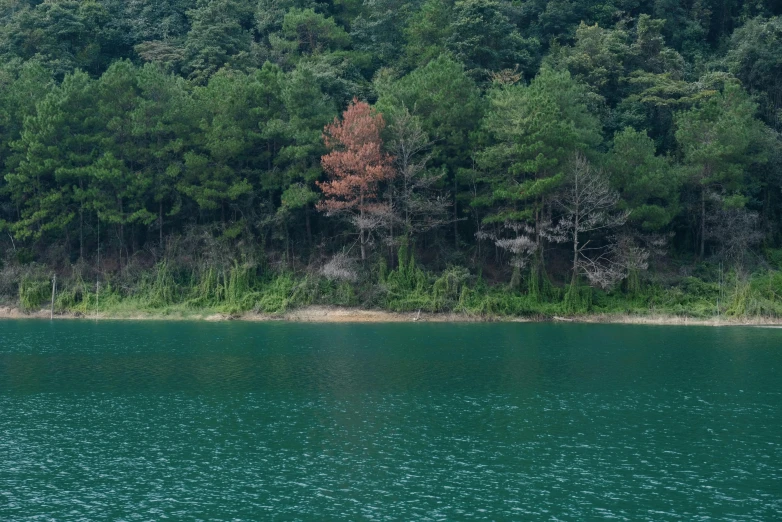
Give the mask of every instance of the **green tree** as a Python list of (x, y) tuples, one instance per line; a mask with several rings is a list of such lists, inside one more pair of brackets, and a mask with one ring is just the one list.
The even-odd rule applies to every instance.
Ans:
[(687, 168), (687, 183), (697, 195), (697, 202), (693, 202), (691, 209), (698, 217), (697, 250), (700, 257), (704, 257), (707, 234), (707, 211), (714, 197), (718, 197), (718, 206), (742, 207), (747, 199), (742, 192), (747, 166), (763, 159), (752, 145), (760, 138), (762, 130), (761, 124), (754, 117), (757, 107), (740, 85), (732, 83), (726, 85), (723, 91), (692, 109), (677, 113), (675, 117), (676, 138), (683, 163)]
[(96, 82), (96, 104), (95, 111), (102, 126), (96, 135), (99, 144), (95, 151), (96, 158), (89, 170), (92, 180), (89, 199), (100, 220), (114, 226), (120, 267), (124, 258), (127, 262), (138, 243), (139, 228), (151, 225), (157, 219), (157, 212), (149, 197), (155, 180), (142, 161), (147, 152), (147, 144), (136, 136), (133, 117), (142, 101), (139, 70), (128, 61), (117, 61)]
[(449, 38), (446, 41), (446, 48), (453, 52), (454, 56), (464, 63), (466, 68), (479, 78), (487, 79), (490, 72), (496, 72), (506, 69), (518, 69), (528, 74), (533, 72), (538, 60), (539, 42), (533, 38), (523, 38), (504, 11), (506, 4), (493, 0), (457, 0), (454, 5)]
[(102, 4), (93, 0), (82, 1), (70, 0), (39, 3), (33, 7), (25, 7), (16, 12), (0, 30), (0, 38), (7, 53), (25, 60), (36, 58), (46, 65), (56, 77), (60, 78), (78, 68), (84, 69), (94, 75), (98, 75), (118, 56), (127, 48), (122, 41), (118, 30), (113, 24), (108, 12)]
[(312, 232), (311, 217), (313, 206), (320, 198), (315, 189), (315, 181), (323, 175), (319, 158), (327, 152), (322, 139), (323, 128), (334, 119), (337, 113), (336, 105), (332, 99), (325, 95), (317, 79), (311, 70), (303, 68), (294, 70), (284, 76), (279, 93), (283, 109), (277, 118), (268, 120), (264, 130), (264, 136), (277, 142), (277, 152), (273, 161), (274, 167), (280, 174), (280, 204), (277, 215), (284, 221), (285, 237), (289, 238), (288, 230), (292, 220), (303, 216), (305, 227), (307, 243), (312, 244)]
[(404, 51), (403, 63), (410, 69), (424, 66), (441, 55), (446, 51), (446, 40), (451, 34), (450, 24), (452, 17), (452, 2), (445, 0), (425, 0), (418, 11), (413, 15), (404, 31), (406, 43)]
[[(390, 80), (381, 77), (374, 83), (379, 96), (377, 104), (378, 109), (391, 118), (398, 112), (407, 110), (420, 121), (423, 130), (434, 143), (432, 148), (431, 169), (446, 169), (446, 182), (453, 187), (453, 197), (457, 196), (459, 169), (471, 166), (473, 147), (471, 136), (479, 127), (484, 105), (477, 85), (467, 74), (463, 66), (448, 55), (442, 55), (426, 65), (397, 80)], [(454, 239), (458, 244), (458, 206), (454, 200)]]
[(211, 75), (227, 64), (244, 66), (251, 62), (253, 11), (250, 4), (241, 0), (198, 0), (197, 7), (187, 12), (192, 24), (185, 41), (183, 72), (196, 83), (205, 84)]
[(192, 142), (192, 136), (196, 129), (195, 123), (191, 118), (193, 111), (189, 109), (192, 103), (188, 86), (183, 79), (164, 73), (157, 65), (148, 64), (138, 71), (138, 100), (130, 115), (130, 121), (132, 138), (138, 145), (132, 161), (143, 177), (150, 181), (148, 200), (152, 199), (157, 208), (157, 222), (159, 245), (163, 246), (164, 227), (166, 217), (172, 217), (178, 213), (181, 208), (181, 202), (177, 195), (176, 185), (181, 174), (184, 160), (183, 155), (187, 144)]
[(316, 54), (328, 50), (333, 50), (345, 48), (350, 44), (350, 38), (343, 28), (337, 25), (333, 19), (317, 13), (312, 9), (301, 9), (293, 8), (285, 14), (282, 26), (282, 34), (286, 40), (294, 44), (294, 51), (301, 54)]
[(351, 24), (350, 36), (356, 50), (370, 55), (374, 63), (373, 70), (382, 65), (388, 65), (396, 61), (401, 55), (404, 49), (404, 30), (411, 15), (414, 5), (404, 0), (368, 0), (364, 2), (362, 12)]
[(582, 22), (576, 30), (576, 39), (573, 45), (554, 48), (545, 61), (555, 68), (567, 68), (575, 79), (586, 84), (596, 93), (602, 96), (612, 107), (621, 100), (626, 72), (626, 63), (631, 55), (628, 32), (620, 28), (607, 29), (596, 25), (588, 25)]
[[(78, 72), (66, 76), (62, 84), (54, 89), (37, 104), (35, 114), (26, 118), (20, 139), (12, 145), (20, 160), (5, 177), (10, 195), (19, 213), (19, 218), (10, 226), (18, 239), (40, 239), (44, 237), (60, 238), (59, 234), (64, 234), (68, 244), (69, 227), (77, 213), (81, 216), (88, 207), (85, 191), (89, 184), (88, 168), (94, 160), (98, 134), (101, 124), (92, 111), (96, 98), (95, 83), (85, 73)], [(80, 221), (79, 233), (83, 247), (83, 222)]]
[(533, 223), (532, 238), (535, 250), (535, 266), (542, 271), (542, 252), (546, 217), (544, 212), (561, 181), (565, 164), (575, 151), (587, 153), (602, 142), (599, 120), (589, 112), (586, 104), (588, 91), (585, 86), (573, 80), (569, 72), (544, 68), (529, 85), (498, 85), (490, 93), (490, 107), (483, 121), (483, 127), (492, 143), (476, 155), (478, 165), (485, 173), (483, 180), (488, 187), (488, 193), (474, 200), (473, 205), (493, 206), (493, 211), (484, 219), (484, 223)]
[[(35, 115), (36, 104), (41, 101), (54, 86), (50, 73), (36, 59), (24, 62), (18, 59), (5, 64), (0, 69), (0, 166), (5, 165), (11, 169), (22, 157), (11, 159), (11, 143), (20, 139), (26, 117)], [(0, 174), (0, 188), (4, 181)]]
[(240, 204), (239, 199), (252, 194), (251, 178), (256, 177), (258, 165), (263, 159), (252, 152), (260, 148), (264, 141), (259, 124), (259, 113), (247, 109), (260, 105), (262, 92), (251, 74), (228, 70), (224, 70), (211, 78), (207, 85), (196, 89), (194, 93), (194, 101), (201, 124), (201, 130), (193, 147), (184, 154), (184, 169), (177, 189), (196, 203), (200, 211), (217, 211), (220, 221), (226, 224), (250, 204), (249, 200)]
[(760, 103), (761, 114), (764, 120), (778, 131), (782, 129), (782, 18), (778, 17), (767, 19), (759, 17), (750, 20), (734, 32), (730, 40), (730, 47), (725, 60), (730, 71), (740, 79), (747, 90), (756, 97)]
[(656, 155), (655, 145), (645, 132), (640, 132), (630, 128), (626, 128), (615, 135), (612, 148), (606, 159), (606, 168), (614, 187), (618, 189), (624, 204), (630, 210), (629, 221), (640, 227), (644, 231), (658, 231), (669, 225), (679, 211), (679, 202), (681, 183), (678, 170), (670, 164), (667, 158)]

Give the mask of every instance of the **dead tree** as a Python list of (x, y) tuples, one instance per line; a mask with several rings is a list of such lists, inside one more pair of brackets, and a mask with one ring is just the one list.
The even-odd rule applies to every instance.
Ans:
[(422, 128), (420, 121), (404, 106), (393, 118), (388, 128), (390, 135), (387, 148), (394, 160), (394, 164), (397, 172), (389, 191), (396, 222), (400, 224), (402, 235), (409, 241), (416, 235), (443, 225), (449, 222), (448, 214), (449, 200), (438, 187), (443, 177), (443, 173), (432, 173), (425, 168), (431, 157), (431, 147), (433, 143)]
[(538, 245), (535, 238), (535, 231), (533, 227), (524, 223), (506, 222), (503, 227), (504, 230), (510, 231), (513, 237), (497, 237), (496, 235), (484, 232), (479, 232), (475, 234), (479, 240), (484, 239), (489, 239), (493, 240), (496, 247), (511, 254), (511, 258), (510, 265), (519, 269), (524, 268), (538, 249)]
[[(560, 210), (561, 214), (557, 223), (548, 234), (549, 240), (559, 243), (571, 243), (573, 248), (571, 286), (575, 286), (580, 274), (585, 274), (591, 285), (606, 288), (611, 287), (626, 275), (626, 264), (620, 255), (622, 245), (612, 233), (627, 221), (630, 212), (616, 210), (620, 195), (610, 185), (608, 178), (601, 171), (593, 169), (586, 158), (578, 152), (574, 158), (564, 187), (555, 201), (555, 206)], [(636, 263), (646, 261), (641, 252), (635, 252), (632, 256)]]
[(743, 208), (721, 208), (707, 216), (706, 233), (705, 239), (716, 242), (716, 248), (715, 254), (720, 260), (729, 263), (740, 273), (743, 269), (747, 253), (751, 252), (753, 247), (757, 246), (763, 239), (763, 234), (758, 227), (759, 217), (757, 213)]

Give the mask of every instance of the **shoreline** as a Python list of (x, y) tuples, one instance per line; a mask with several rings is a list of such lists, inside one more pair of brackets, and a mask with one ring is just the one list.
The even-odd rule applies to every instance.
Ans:
[[(53, 320), (120, 320), (143, 321), (196, 321), (219, 322), (227, 321), (266, 322), (276, 321), (310, 323), (399, 323), (406, 322), (471, 323), (508, 322), (530, 322), (658, 325), (723, 326), (749, 326), (782, 328), (782, 318), (749, 317), (745, 318), (695, 318), (663, 314), (634, 315), (624, 314), (591, 314), (563, 317), (558, 316), (544, 317), (477, 316), (460, 313), (398, 312), (327, 306), (310, 306), (289, 311), (279, 315), (250, 312), (239, 314), (226, 314), (207, 310), (191, 312), (151, 313), (138, 311), (123, 313), (101, 313), (97, 315), (87, 315), (71, 312), (54, 314)], [(47, 308), (34, 312), (24, 312), (15, 307), (0, 306), (0, 320), (27, 319), (50, 319), (50, 312)]]

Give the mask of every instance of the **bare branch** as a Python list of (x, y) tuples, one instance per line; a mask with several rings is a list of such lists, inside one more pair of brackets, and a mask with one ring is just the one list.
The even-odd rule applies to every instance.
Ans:
[(620, 227), (626, 223), (630, 212), (617, 210), (619, 195), (610, 185), (609, 181), (602, 171), (594, 170), (582, 154), (578, 153), (574, 157), (566, 184), (555, 203), (562, 213), (556, 226), (547, 232), (547, 239), (559, 243), (571, 243), (573, 247), (572, 272), (572, 284), (576, 283), (579, 274), (585, 275), (591, 285), (609, 289), (628, 274), (628, 270), (646, 268), (648, 252), (625, 239), (618, 240), (607, 233)]
[(357, 273), (354, 260), (345, 253), (341, 252), (336, 254), (322, 267), (320, 271), (323, 276), (330, 280), (345, 281), (349, 281), (353, 282), (357, 280)]
[(717, 248), (715, 254), (721, 259), (738, 268), (743, 266), (746, 254), (763, 239), (763, 234), (758, 227), (759, 215), (755, 212), (749, 211), (744, 208), (731, 208), (727, 209), (721, 209), (711, 213), (707, 216), (706, 231), (706, 239), (716, 242)]
[(397, 172), (394, 182), (390, 187), (389, 199), (393, 201), (392, 206), (396, 216), (395, 222), (401, 225), (405, 234), (411, 236), (449, 223), (448, 216), (449, 199), (437, 187), (445, 173), (433, 173), (427, 170), (426, 166), (431, 158), (431, 148), (433, 144), (423, 129), (418, 118), (411, 114), (405, 106), (393, 116), (394, 117), (389, 129), (392, 136), (388, 143), (388, 148), (394, 158), (394, 162)]

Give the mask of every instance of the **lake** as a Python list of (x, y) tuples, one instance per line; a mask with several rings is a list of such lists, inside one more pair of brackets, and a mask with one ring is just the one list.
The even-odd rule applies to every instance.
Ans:
[(782, 330), (739, 327), (682, 327), (568, 324), (342, 324), (45, 321), (0, 321), (0, 520), (360, 520), (782, 520)]

